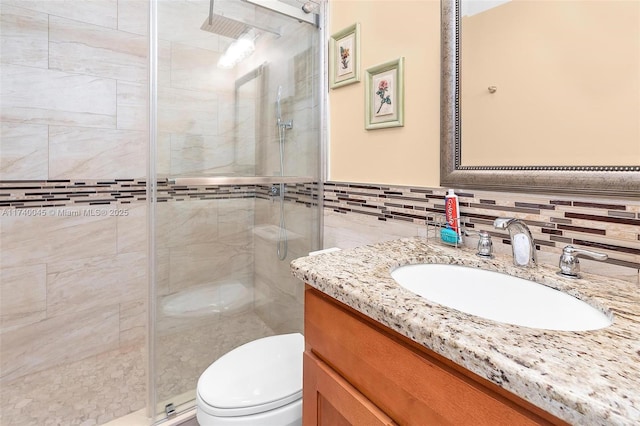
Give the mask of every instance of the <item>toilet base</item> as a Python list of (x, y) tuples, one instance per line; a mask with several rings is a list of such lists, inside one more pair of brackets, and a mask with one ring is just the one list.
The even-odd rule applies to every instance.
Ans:
[(302, 398), (296, 401), (284, 406), (266, 412), (243, 416), (231, 417), (227, 417), (213, 416), (207, 413), (202, 407), (203, 402), (197, 398), (197, 406), (196, 417), (200, 426), (254, 426), (258, 425), (263, 426), (302, 426)]

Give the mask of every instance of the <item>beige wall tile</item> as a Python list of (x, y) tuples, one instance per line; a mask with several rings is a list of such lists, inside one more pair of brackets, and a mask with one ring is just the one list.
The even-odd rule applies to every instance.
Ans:
[(253, 197), (248, 199), (226, 199), (218, 201), (218, 233), (220, 237), (234, 237), (251, 239), (251, 231), (254, 224), (254, 220), (256, 201)]
[(157, 72), (158, 84), (159, 87), (170, 87), (171, 83), (171, 43), (167, 41), (162, 40), (158, 40), (158, 68)]
[(75, 73), (136, 82), (142, 82), (147, 81), (148, 77), (147, 67), (148, 63), (148, 41), (146, 37), (130, 33), (84, 23), (68, 19), (51, 16), (49, 20), (49, 68), (67, 72)]
[(138, 131), (99, 129), (94, 129), (78, 127), (67, 127), (51, 126), (49, 134), (49, 173), (50, 179), (91, 178), (95, 179), (132, 178), (139, 178), (146, 176), (146, 158), (148, 138), (145, 132)]
[(235, 147), (234, 154), (235, 156), (234, 161), (240, 167), (246, 168), (248, 173), (255, 173), (257, 161), (257, 153), (265, 147), (258, 145), (257, 141), (262, 141), (262, 134), (261, 127), (257, 121), (260, 110), (256, 93), (257, 87), (257, 82), (253, 80), (242, 85), (238, 93), (237, 103), (233, 93), (225, 93), (220, 95), (220, 102), (226, 105), (234, 105), (234, 108), (224, 108), (220, 109), (218, 119), (218, 126), (221, 133), (226, 135), (233, 136)]
[[(310, 209), (301, 205), (285, 202), (284, 218), (289, 256), (287, 257), (294, 258), (307, 255), (311, 251), (317, 248), (317, 236), (313, 226), (317, 223), (317, 209)], [(280, 232), (280, 213), (279, 198), (275, 197), (272, 201), (256, 199), (256, 224), (254, 229), (256, 245), (260, 240), (269, 240), (272, 244), (267, 254), (273, 255)], [(256, 250), (256, 258), (262, 255), (262, 250)], [(261, 272), (263, 268), (257, 267), (256, 271)]]
[(214, 135), (218, 134), (217, 123), (217, 117), (219, 106), (218, 99), (216, 94), (208, 92), (185, 90), (169, 88), (160, 86), (158, 89), (158, 130), (162, 132), (167, 132), (181, 134), (186, 133), (204, 135)]
[(69, 261), (50, 262), (47, 266), (47, 317), (59, 316), (87, 309), (94, 309), (142, 299), (146, 296), (147, 282), (146, 252), (136, 252), (118, 255), (95, 257)]
[(134, 252), (146, 252), (148, 242), (147, 237), (148, 233), (147, 226), (147, 216), (148, 208), (146, 204), (135, 203), (137, 204), (124, 204), (118, 207), (126, 212), (126, 216), (119, 216), (116, 218), (117, 234), (117, 253), (120, 254)]
[(167, 176), (171, 175), (171, 134), (166, 132), (158, 132), (157, 138), (156, 153), (156, 171), (157, 175), (162, 176)]
[(170, 291), (173, 292), (199, 285), (233, 281), (238, 274), (242, 275), (253, 270), (252, 243), (247, 241), (225, 241), (220, 239), (212, 243), (186, 245), (182, 247), (171, 249), (170, 254)]
[(175, 88), (180, 88), (192, 90), (203, 90), (220, 92), (232, 91), (234, 86), (234, 81), (236, 76), (233, 70), (225, 70), (217, 68), (217, 62), (221, 55), (220, 53), (206, 49), (198, 48), (178, 43), (172, 43), (171, 48), (171, 86)]
[(292, 277), (289, 266), (290, 261), (309, 253), (301, 254), (288, 250), (288, 257), (284, 260), (279, 260), (277, 253), (277, 247), (276, 242), (256, 238), (255, 245), (255, 273), (256, 279), (267, 284), (292, 297), (300, 296), (300, 281)]
[(117, 81), (117, 128), (129, 130), (148, 131), (148, 112), (149, 108), (148, 95), (148, 86), (145, 84), (134, 83), (122, 81)]
[(70, 314), (52, 318), (0, 335), (0, 357), (2, 380), (10, 380), (60, 364), (70, 362), (113, 349), (117, 348), (119, 335), (118, 327), (119, 315), (118, 305), (76, 312)]
[(256, 277), (256, 280), (264, 283), (274, 288), (283, 275), (279, 266), (282, 261), (279, 261), (277, 254), (277, 241), (262, 238), (257, 234), (254, 241), (255, 251), (254, 249), (255, 256), (254, 260), (255, 266), (254, 272)]
[(0, 42), (2, 46), (0, 58), (1, 62), (40, 68), (48, 68), (48, 15), (22, 8), (14, 7), (2, 2), (0, 6), (0, 25), (2, 29), (0, 33)]
[(393, 223), (388, 230), (391, 221), (382, 222), (373, 217), (354, 214), (346, 215), (325, 210), (324, 221), (324, 248), (330, 247), (349, 248), (410, 236), (417, 236), (421, 226), (413, 224), (403, 224)]
[(70, 74), (58, 71), (11, 65), (3, 65), (0, 71), (2, 84), (0, 88), (0, 120), (4, 121), (27, 122), (31, 124), (43, 124), (76, 125), (88, 127), (115, 128), (116, 122), (116, 84), (114, 80), (74, 74)]
[(158, 247), (181, 247), (187, 245), (202, 243), (214, 243), (218, 236), (218, 200), (195, 200), (193, 201), (163, 203), (157, 205), (156, 210), (157, 225), (156, 240)]
[(146, 334), (148, 319), (146, 296), (144, 299), (121, 303), (120, 308), (120, 346), (136, 345), (140, 345), (145, 343)]
[(85, 0), (81, 1), (73, 0), (2, 0), (2, 3), (31, 10), (94, 24), (110, 28), (116, 28), (117, 8), (117, 0)]
[(153, 261), (155, 264), (155, 280), (154, 285), (157, 296), (163, 296), (171, 293), (170, 284), (170, 248), (156, 247), (153, 259), (149, 259), (149, 262)]
[(149, 2), (152, 0), (117, 0), (117, 8), (118, 12), (117, 19), (117, 26), (118, 30), (147, 36), (149, 24)]
[[(313, 208), (309, 208), (303, 205), (287, 202), (285, 202), (285, 216), (288, 229), (302, 236), (308, 240), (312, 233), (316, 232), (316, 227), (317, 221), (313, 220), (317, 218), (318, 214), (317, 209)], [(278, 204), (277, 202), (272, 204)]]
[(22, 217), (0, 216), (0, 241), (2, 241), (2, 255), (0, 259), (0, 267), (25, 266), (29, 265), (79, 259), (98, 256), (107, 256), (116, 254), (116, 224), (115, 217), (66, 217), (54, 216), (56, 210), (52, 209), (47, 211), (47, 217)]
[(48, 125), (34, 125), (17, 123), (3, 122), (0, 129), (0, 180), (23, 179), (32, 179), (39, 180), (48, 178)]
[(181, 174), (186, 175), (234, 173), (235, 169), (235, 152), (233, 142), (230, 137), (212, 136), (213, 135), (171, 134), (171, 173), (175, 175)]
[(4, 268), (0, 269), (0, 333), (45, 319), (46, 311), (46, 264), (41, 264), (24, 267)]
[[(303, 333), (304, 323), (303, 316), (304, 309), (302, 301), (283, 293), (270, 285), (259, 282), (256, 285), (258, 294), (258, 298), (255, 311), (268, 327), (272, 329), (275, 334), (283, 334), (295, 332)], [(298, 280), (300, 287), (304, 288), (304, 284)]]

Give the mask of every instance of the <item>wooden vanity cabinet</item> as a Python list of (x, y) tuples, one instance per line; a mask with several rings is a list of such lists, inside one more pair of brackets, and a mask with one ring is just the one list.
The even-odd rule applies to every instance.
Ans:
[(567, 425), (563, 421), (386, 327), (307, 285), (305, 292), (305, 330), (306, 348), (304, 356), (303, 426), (382, 425), (501, 425)]

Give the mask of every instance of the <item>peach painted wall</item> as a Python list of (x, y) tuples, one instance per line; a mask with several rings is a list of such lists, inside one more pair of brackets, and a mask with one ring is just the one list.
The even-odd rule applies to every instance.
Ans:
[[(361, 82), (330, 90), (329, 97), (330, 118), (329, 179), (336, 181), (365, 182), (380, 182), (406, 185), (429, 186), (439, 186), (439, 133), (440, 47), (440, 2), (436, 0), (389, 1), (373, 0), (329, 0), (330, 20), (329, 33), (332, 34), (357, 22), (361, 23)], [(401, 127), (373, 130), (364, 130), (365, 107), (365, 77), (367, 68), (396, 59), (405, 56), (405, 126)]]
[[(330, 127), (329, 180), (340, 181), (399, 184), (438, 187), (439, 183), (439, 92), (440, 58), (440, 2), (432, 0), (396, 1), (372, 0), (329, 0), (330, 20), (329, 33), (334, 33), (356, 22), (361, 23), (361, 82), (329, 91)], [(601, 107), (593, 109), (591, 118), (582, 121), (583, 125), (566, 127), (563, 120), (556, 120), (554, 130), (540, 133), (539, 129), (548, 129), (554, 123), (530, 121), (530, 117), (536, 115), (535, 108), (530, 106), (525, 110), (507, 109), (493, 115), (500, 117), (501, 126), (501, 136), (508, 137), (505, 151), (520, 150), (527, 145), (536, 147), (526, 154), (527, 162), (554, 164), (559, 157), (566, 164), (570, 164), (568, 152), (575, 153), (573, 164), (639, 164), (640, 145), (623, 143), (640, 139), (640, 97), (627, 97), (622, 101), (620, 95), (640, 92), (640, 37), (625, 37), (629, 44), (625, 46), (613, 41), (611, 37), (621, 37), (620, 32), (598, 30), (590, 35), (601, 44), (593, 46), (601, 53), (627, 52), (622, 63), (612, 64), (610, 60), (595, 61), (616, 77), (603, 80), (596, 88), (597, 94), (585, 92), (576, 84), (572, 92), (538, 82), (527, 88), (542, 96), (544, 109), (555, 108), (557, 117), (567, 115), (571, 110), (565, 101), (576, 96), (597, 96)], [(368, 131), (364, 130), (364, 81), (366, 68), (400, 57), (405, 56), (405, 127)], [(638, 33), (639, 11), (638, 2), (614, 2), (628, 11), (622, 13), (623, 17), (611, 18), (617, 30), (631, 26)], [(486, 156), (470, 162), (469, 158), (490, 151), (480, 147), (473, 153), (465, 150), (463, 160), (467, 165), (487, 163)], [(511, 158), (500, 158), (501, 148), (492, 148), (490, 156), (493, 164), (515, 163)], [(562, 71), (581, 79), (587, 70), (572, 63), (572, 69)], [(569, 140), (579, 141), (581, 150), (558, 151)], [(497, 94), (504, 96), (509, 82), (494, 80), (499, 89)], [(470, 91), (472, 75), (464, 75), (465, 90)], [(612, 2), (587, 2), (594, 8)], [(541, 147), (540, 142), (547, 139), (553, 140), (551, 146)], [(518, 117), (525, 117), (530, 124), (526, 129)], [(604, 153), (619, 153), (604, 160)], [(509, 119), (505, 119), (507, 112), (516, 112)], [(596, 131), (593, 127), (587, 128), (586, 124), (598, 124)], [(584, 106), (587, 100), (583, 97), (579, 104)], [(575, 2), (563, 2), (567, 8)], [(468, 126), (463, 134), (473, 132)], [(531, 49), (520, 49), (525, 55)], [(498, 11), (507, 4), (487, 13)], [(517, 136), (518, 144), (512, 143)], [(555, 135), (561, 139), (550, 139)]]

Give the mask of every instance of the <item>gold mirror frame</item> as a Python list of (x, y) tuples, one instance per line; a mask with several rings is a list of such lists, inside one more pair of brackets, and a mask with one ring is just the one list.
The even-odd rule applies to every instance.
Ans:
[(517, 192), (560, 193), (569, 193), (579, 195), (591, 195), (640, 198), (640, 165), (628, 166), (462, 166), (461, 161), (461, 149), (459, 81), (460, 48), (459, 41), (459, 0), (441, 0), (441, 121), (440, 126), (441, 148), (440, 185), (448, 187)]

